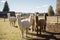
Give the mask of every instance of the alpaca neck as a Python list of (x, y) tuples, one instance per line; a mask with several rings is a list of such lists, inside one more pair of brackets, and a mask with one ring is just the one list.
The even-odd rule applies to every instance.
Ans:
[(18, 18), (18, 25), (21, 25), (21, 18)]
[(30, 24), (34, 23), (33, 22), (33, 17), (32, 16), (28, 19), (30, 20)]
[(32, 21), (31, 17), (30, 16), (29, 19), (30, 25)]

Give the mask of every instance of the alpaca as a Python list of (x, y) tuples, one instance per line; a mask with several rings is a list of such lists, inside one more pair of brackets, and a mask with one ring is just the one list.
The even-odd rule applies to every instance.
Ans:
[(46, 27), (45, 23), (46, 25), (46, 23), (44, 19), (40, 19), (38, 22), (38, 26), (40, 26), (40, 33), (41, 35), (41, 31), (45, 31)]
[(8, 13), (8, 17), (10, 24), (10, 25), (15, 26), (15, 25), (17, 18), (13, 16), (10, 16), (10, 13)]
[(9, 19), (10, 25), (15, 26), (16, 20), (17, 20), (16, 17), (10, 17)]
[(17, 15), (18, 23), (20, 29), (22, 34), (22, 39), (24, 35), (25, 30), (26, 31), (26, 35), (27, 37), (28, 29), (32, 24), (32, 20), (31, 17), (33, 16), (28, 16), (30, 17), (22, 20), (21, 19), (21, 15)]
[[(35, 18), (33, 22), (33, 28), (34, 32), (36, 29), (39, 30), (37, 28), (40, 27), (40, 35), (42, 30), (44, 31), (46, 28), (46, 23), (45, 19), (42, 18), (38, 19), (38, 16), (33, 17)], [(36, 27), (36, 26), (37, 26), (38, 27)], [(37, 30), (37, 32), (38, 32), (38, 31)]]

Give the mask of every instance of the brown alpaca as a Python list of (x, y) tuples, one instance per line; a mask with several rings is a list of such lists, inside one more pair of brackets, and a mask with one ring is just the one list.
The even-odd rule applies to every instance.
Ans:
[(37, 18), (33, 20), (33, 24), (32, 28), (34, 31), (37, 30), (37, 35), (38, 33), (38, 27), (40, 27), (40, 35), (42, 30), (45, 31), (46, 27), (46, 23), (44, 19), (39, 19), (38, 21), (38, 16), (35, 17)]
[(45, 31), (46, 27), (45, 23), (46, 25), (46, 23), (44, 19), (40, 19), (39, 21), (38, 19), (38, 25), (40, 28), (40, 33), (41, 35), (41, 31)]
[(37, 27), (40, 27), (40, 33), (41, 35), (41, 30), (46, 31), (46, 21), (47, 17), (46, 19), (47, 14), (44, 15), (45, 18), (43, 19), (38, 19), (38, 12), (36, 12), (34, 17), (32, 29), (35, 31), (37, 28), (37, 33), (38, 35), (38, 30), (39, 28)]

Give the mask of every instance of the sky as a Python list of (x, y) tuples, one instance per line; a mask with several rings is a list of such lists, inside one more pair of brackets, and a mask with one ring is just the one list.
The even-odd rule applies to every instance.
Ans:
[(0, 0), (0, 11), (2, 11), (4, 6), (5, 1), (7, 1), (10, 9), (10, 11), (21, 12), (27, 13), (31, 13), (38, 12), (43, 13), (48, 11), (48, 7), (51, 5), (52, 6), (54, 11), (55, 11), (56, 7), (56, 0)]

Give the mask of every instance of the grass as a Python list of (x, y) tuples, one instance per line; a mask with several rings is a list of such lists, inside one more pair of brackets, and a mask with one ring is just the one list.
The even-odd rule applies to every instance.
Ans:
[(11, 27), (7, 18), (4, 23), (4, 19), (2, 18), (0, 18), (0, 40), (20, 40), (20, 30), (17, 28), (12, 26)]
[[(23, 40), (21, 39), (21, 32), (20, 31), (19, 28), (16, 27), (10, 26), (8, 19), (5, 20), (5, 23), (3, 18), (0, 18), (0, 40)], [(55, 26), (51, 26), (51, 27), (50, 26), (46, 28), (48, 29), (48, 31), (60, 32), (59, 28), (60, 29), (60, 25), (57, 28), (56, 25)], [(54, 35), (54, 37), (56, 37), (56, 38), (59, 37), (60, 38), (60, 35)], [(29, 36), (33, 37), (30, 34)], [(16, 26), (17, 26), (17, 23), (16, 23)], [(52, 29), (54, 27), (54, 29)], [(34, 36), (33, 36), (34, 39)], [(44, 38), (44, 37), (41, 37)], [(55, 30), (54, 30), (55, 29)], [(34, 33), (34, 32), (33, 32)], [(46, 37), (45, 38), (46, 38)], [(24, 40), (25, 40), (25, 39)]]
[[(3, 18), (0, 18), (0, 40), (23, 40), (21, 38), (21, 34), (20, 29), (16, 27), (10, 26), (8, 19), (5, 19), (5, 23)], [(17, 26), (17, 21), (16, 24), (15, 26)], [(26, 40), (28, 39), (23, 39)], [(31, 36), (30, 34), (29, 36)]]

